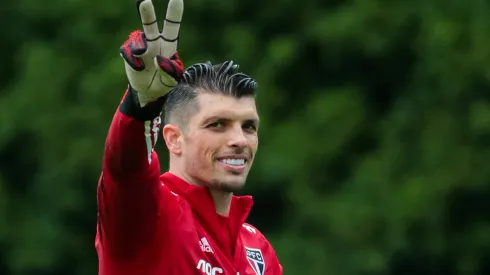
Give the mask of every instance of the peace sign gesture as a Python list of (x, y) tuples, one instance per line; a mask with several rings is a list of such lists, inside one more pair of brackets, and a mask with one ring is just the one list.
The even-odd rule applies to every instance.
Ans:
[(131, 88), (137, 92), (139, 101), (142, 107), (149, 103), (154, 101), (168, 93), (180, 80), (182, 76), (184, 68), (182, 62), (177, 53), (177, 46), (179, 35), (180, 24), (183, 12), (183, 0), (169, 0), (166, 16), (163, 25), (163, 31), (160, 32), (153, 4), (151, 0), (138, 0), (137, 5), (138, 10), (143, 27), (143, 32), (139, 30), (131, 32), (128, 40), (121, 46), (120, 53), (125, 62), (125, 66), (127, 75)]

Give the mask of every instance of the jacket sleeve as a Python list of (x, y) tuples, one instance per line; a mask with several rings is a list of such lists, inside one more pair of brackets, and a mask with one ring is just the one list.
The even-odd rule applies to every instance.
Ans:
[(279, 262), (278, 267), (278, 273), (276, 274), (281, 275), (283, 274), (283, 268), (281, 264)]
[(271, 243), (267, 241), (267, 243), (269, 247), (270, 255), (272, 259), (272, 263), (273, 269), (271, 274), (276, 275), (282, 275), (283, 273), (283, 268), (280, 262), (276, 252)]
[(102, 171), (97, 190), (98, 212), (98, 241), (110, 255), (120, 258), (132, 257), (137, 251), (141, 251), (151, 244), (157, 229), (158, 214), (162, 193), (159, 179), (160, 169), (157, 153), (153, 150), (159, 133), (161, 111), (163, 103), (157, 101), (141, 109), (136, 101), (134, 92), (128, 88), (112, 120), (105, 144), (102, 165)]
[(275, 252), (274, 251), (274, 255), (273, 255), (275, 259), (275, 268), (273, 274), (276, 275), (282, 275), (283, 273), (283, 268)]

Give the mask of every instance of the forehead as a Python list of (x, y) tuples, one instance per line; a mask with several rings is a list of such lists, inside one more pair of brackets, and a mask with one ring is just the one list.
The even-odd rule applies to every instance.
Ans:
[(231, 119), (258, 119), (258, 116), (254, 97), (247, 97), (237, 98), (230, 96), (217, 93), (210, 93), (206, 92), (204, 93), (199, 93), (197, 98), (200, 106), (197, 116), (200, 119), (205, 119), (212, 116), (216, 116)]

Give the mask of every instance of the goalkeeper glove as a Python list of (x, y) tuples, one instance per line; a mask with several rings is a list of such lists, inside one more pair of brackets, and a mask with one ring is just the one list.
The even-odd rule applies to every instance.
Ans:
[(144, 31), (137, 30), (132, 32), (120, 48), (121, 57), (124, 59), (126, 72), (129, 83), (131, 89), (136, 92), (140, 107), (143, 107), (149, 103), (153, 102), (165, 95), (180, 82), (184, 71), (184, 66), (177, 52), (176, 47), (181, 17), (183, 9), (179, 5), (182, 1), (170, 0), (168, 8), (163, 33), (159, 32), (153, 5), (151, 0), (140, 0), (137, 4)]

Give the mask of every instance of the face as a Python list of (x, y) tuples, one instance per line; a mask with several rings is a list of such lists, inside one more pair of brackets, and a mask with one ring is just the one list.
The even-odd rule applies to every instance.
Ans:
[(258, 117), (254, 97), (245, 97), (239, 99), (214, 93), (200, 93), (197, 99), (200, 106), (199, 111), (190, 118), (185, 132), (180, 139), (181, 147), (181, 159), (186, 175), (201, 185), (205, 185), (211, 188), (232, 192), (240, 190), (244, 185), (258, 147)]

